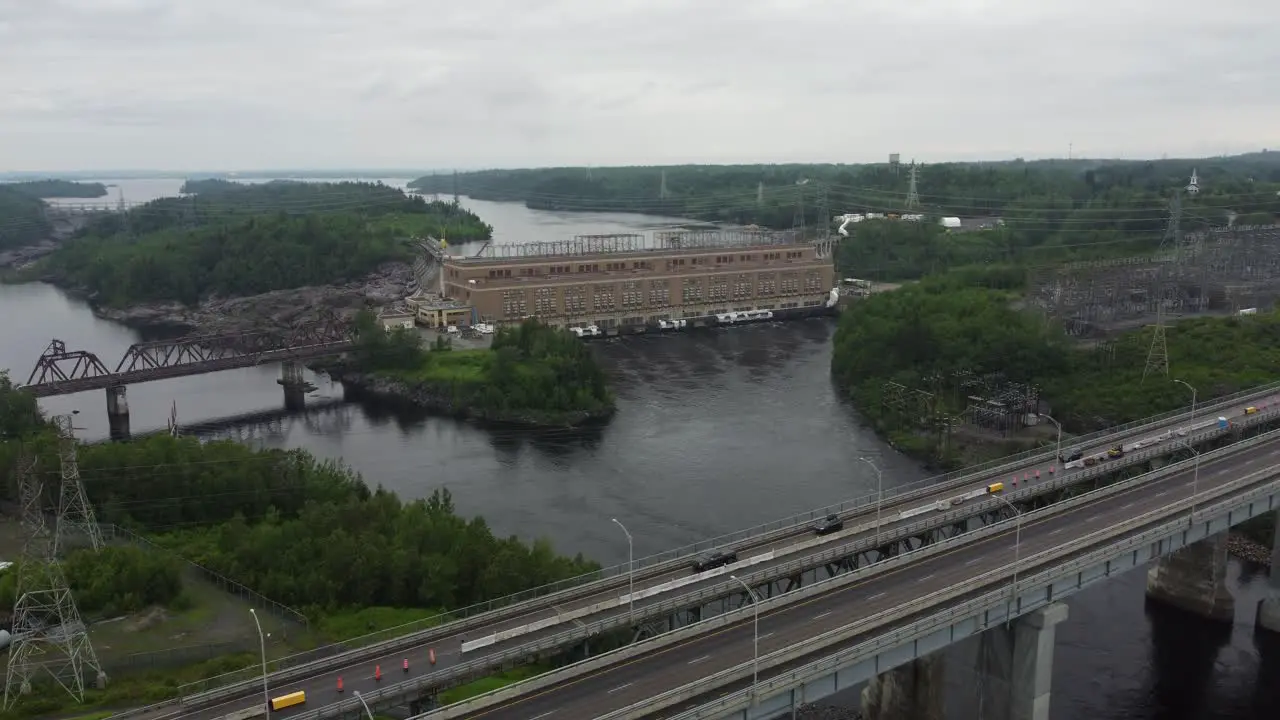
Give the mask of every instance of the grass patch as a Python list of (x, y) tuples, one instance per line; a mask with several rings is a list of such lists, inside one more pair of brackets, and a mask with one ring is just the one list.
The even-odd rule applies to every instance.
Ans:
[(384, 372), (389, 377), (414, 384), (478, 383), (486, 380), (492, 357), (492, 352), (486, 349), (475, 349), (424, 353), (424, 359), (420, 366), (411, 370), (397, 370)]
[(86, 690), (84, 703), (76, 703), (72, 697), (55, 685), (45, 684), (33, 687), (33, 692), (19, 699), (14, 708), (0, 712), (0, 720), (28, 720), (50, 716), (68, 717), (69, 713), (89, 713), (69, 716), (77, 720), (98, 720), (113, 714), (105, 709), (143, 706), (160, 702), (175, 697), (181, 685), (240, 669), (257, 663), (256, 655), (246, 653), (230, 655), (176, 670), (113, 678), (103, 690)]
[[(400, 608), (376, 606), (349, 611), (343, 611), (327, 615), (318, 622), (318, 630), (328, 640), (335, 642), (345, 641), (372, 633), (394, 628), (410, 623), (419, 622), (418, 629), (425, 629), (439, 624), (449, 618), (440, 617), (443, 611), (413, 608)], [(437, 618), (430, 623), (420, 622), (429, 618)]]
[(516, 668), (463, 685), (440, 693), (439, 698), (440, 705), (447, 705), (469, 699), (473, 697), (505, 687), (520, 681), (528, 679), (548, 671), (549, 667), (541, 665), (530, 665)]

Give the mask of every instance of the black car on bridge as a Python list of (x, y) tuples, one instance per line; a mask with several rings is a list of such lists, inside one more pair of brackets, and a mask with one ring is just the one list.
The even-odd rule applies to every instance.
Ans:
[(692, 568), (695, 573), (703, 572), (735, 563), (739, 560), (735, 551), (730, 550), (726, 551), (717, 550), (707, 551), (696, 556), (692, 564)]

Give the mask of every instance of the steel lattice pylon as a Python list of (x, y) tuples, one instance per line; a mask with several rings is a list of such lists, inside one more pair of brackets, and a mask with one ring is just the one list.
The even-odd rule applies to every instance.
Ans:
[(54, 556), (66, 547), (65, 543), (73, 534), (85, 536), (94, 550), (100, 550), (103, 546), (102, 534), (87, 498), (78, 471), (77, 451), (71, 414), (54, 418), (59, 432), (59, 449), (61, 473), (61, 487), (56, 531), (54, 539)]
[[(77, 700), (83, 702), (86, 674), (92, 670), (99, 687), (106, 681), (56, 554), (57, 536), (51, 532), (45, 519), (42, 497), (43, 485), (36, 472), (34, 458), (23, 457), (18, 468), (19, 496), (27, 537), (17, 569), (11, 647), (6, 673), (4, 708), (11, 708), (21, 696), (32, 692), (34, 682), (45, 673)], [(67, 506), (68, 476), (73, 477), (79, 496), (83, 498), (73, 451), (70, 457), (72, 472), (64, 466), (61, 507)], [(64, 442), (72, 442), (69, 416), (59, 426), (64, 432)], [(64, 524), (60, 515), (57, 524), (60, 529)]]

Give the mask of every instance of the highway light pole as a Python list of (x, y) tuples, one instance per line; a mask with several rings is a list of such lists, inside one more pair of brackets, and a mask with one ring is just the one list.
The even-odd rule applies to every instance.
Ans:
[(354, 691), (353, 694), (355, 698), (359, 701), (364, 710), (369, 720), (376, 720), (371, 710), (361, 695), (359, 691)]
[[(1192, 501), (1190, 511), (1189, 524), (1194, 524), (1194, 515), (1196, 500), (1198, 493), (1198, 475), (1200, 454), (1196, 449), (1191, 446), (1190, 442), (1184, 439), (1184, 443), (1187, 448), (1194, 453), (1195, 459), (1193, 474)], [(1194, 425), (1195, 418), (1196, 402), (1198, 393), (1195, 387), (1180, 379), (1174, 379), (1174, 382), (1182, 385), (1190, 390), (1192, 394), (1192, 400), (1188, 425), (1190, 426)], [(1189, 426), (1188, 435), (1192, 432)]]
[(1040, 416), (1052, 422), (1057, 427), (1057, 436), (1055, 456), (1060, 462), (1062, 458), (1062, 449), (1061, 445), (1062, 441), (1062, 426), (1056, 419), (1046, 414), (1040, 414)]
[(883, 494), (883, 474), (876, 464), (866, 456), (857, 458), (861, 461), (869, 465), (874, 471), (877, 477), (876, 523), (875, 524), (875, 538), (878, 545), (881, 527), (881, 513)]
[(759, 637), (759, 608), (760, 598), (753, 589), (742, 580), (735, 575), (730, 575), (731, 579), (736, 581), (743, 586), (752, 598), (753, 604), (754, 619), (753, 642), (753, 676), (751, 692), (753, 704), (756, 699), (756, 688), (758, 683)]
[(253, 618), (260, 640), (260, 644), (262, 671), (263, 697), (266, 710), (269, 714), (271, 707), (268, 686), (267, 661), (265, 646), (265, 637), (258, 617), (254, 608), (250, 608), (249, 611)]
[(1012, 601), (1014, 609), (1016, 609), (1017, 597), (1017, 575), (1020, 563), (1020, 540), (1021, 518), (1022, 512), (1006, 498), (1000, 495), (991, 495), (1007, 505), (1015, 514), (1015, 553), (1011, 589)]
[(634, 610), (634, 571), (633, 548), (633, 539), (631, 534), (623, 524), (615, 517), (611, 521), (620, 527), (626, 536), (628, 541), (628, 576), (629, 620), (633, 618)]

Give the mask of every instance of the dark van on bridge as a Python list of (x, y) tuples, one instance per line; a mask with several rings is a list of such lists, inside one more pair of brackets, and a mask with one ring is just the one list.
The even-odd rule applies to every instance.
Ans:
[(698, 573), (703, 572), (735, 563), (739, 560), (735, 551), (726, 551), (714, 550), (699, 554), (694, 560), (692, 564), (693, 572)]

